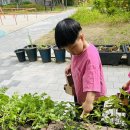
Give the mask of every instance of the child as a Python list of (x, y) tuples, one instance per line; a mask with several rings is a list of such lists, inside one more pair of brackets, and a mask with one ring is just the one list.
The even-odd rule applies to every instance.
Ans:
[(93, 109), (94, 106), (93, 105), (94, 101), (98, 99), (98, 97), (107, 95), (106, 94), (106, 87), (105, 85), (103, 73), (102, 66), (98, 51), (97, 51), (96, 47), (92, 44), (87, 42), (81, 28), (80, 24), (76, 21), (70, 18), (66, 18), (58, 23), (56, 26), (55, 31), (55, 37), (56, 43), (59, 48), (64, 48), (72, 55), (71, 60), (71, 64), (69, 65), (68, 66), (65, 71), (66, 75), (72, 74), (77, 99), (78, 103), (78, 104), (82, 105), (83, 110), (82, 115), (86, 113), (90, 113)]

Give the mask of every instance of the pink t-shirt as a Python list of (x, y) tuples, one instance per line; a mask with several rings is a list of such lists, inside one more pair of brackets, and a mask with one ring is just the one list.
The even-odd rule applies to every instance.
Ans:
[(130, 85), (129, 88), (127, 91), (130, 95)]
[(93, 44), (89, 44), (89, 46), (79, 55), (72, 55), (71, 65), (71, 69), (74, 82), (75, 89), (77, 98), (79, 104), (82, 104), (85, 100), (87, 92), (90, 91), (96, 92), (96, 99), (101, 96), (105, 96), (106, 94), (106, 87), (104, 79), (103, 71), (101, 62), (99, 54), (96, 48)]

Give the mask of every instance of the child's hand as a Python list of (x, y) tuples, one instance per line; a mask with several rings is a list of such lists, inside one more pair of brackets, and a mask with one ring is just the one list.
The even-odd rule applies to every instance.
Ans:
[(130, 80), (122, 86), (123, 91), (124, 90), (128, 90), (130, 86)]
[(89, 117), (89, 113), (85, 113), (83, 109), (82, 115), (81, 113), (80, 117), (82, 120), (85, 116), (85, 119), (88, 115)]
[(86, 99), (82, 105), (82, 107), (85, 113), (90, 113), (93, 109), (93, 105), (95, 98), (95, 92), (87, 92)]
[(80, 118), (84, 118), (84, 116), (86, 116), (86, 118), (93, 109), (93, 104), (86, 104), (86, 103), (85, 101), (82, 105), (83, 111), (81, 115), (80, 114)]
[(82, 107), (85, 115), (85, 113), (90, 113), (93, 109), (93, 104), (92, 103), (88, 103), (84, 102), (82, 105)]
[(65, 70), (65, 75), (70, 75), (71, 73), (71, 65), (68, 65)]

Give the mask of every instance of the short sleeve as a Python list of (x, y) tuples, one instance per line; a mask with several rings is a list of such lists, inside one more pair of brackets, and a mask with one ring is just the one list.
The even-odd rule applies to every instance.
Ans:
[(100, 75), (101, 77), (100, 72), (100, 67), (95, 65), (90, 65), (86, 67), (85, 72), (83, 76), (83, 80), (82, 78), (83, 82), (83, 92), (91, 91), (95, 92), (99, 92), (100, 94), (101, 90), (101, 85), (100, 82), (101, 82), (100, 78), (101, 80)]

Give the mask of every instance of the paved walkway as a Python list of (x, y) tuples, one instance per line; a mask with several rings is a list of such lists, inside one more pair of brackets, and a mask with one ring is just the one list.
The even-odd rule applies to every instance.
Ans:
[(51, 13), (44, 12), (42, 13), (32, 14), (28, 14), (22, 15), (24, 14), (11, 15), (11, 14), (9, 15), (1, 16), (1, 20), (2, 20), (0, 24), (1, 24), (1, 25), (0, 29), (5, 31), (7, 34), (11, 32), (13, 32), (22, 28), (24, 28), (31, 25), (44, 20), (50, 17), (55, 15), (55, 13), (49, 12)]
[[(19, 94), (30, 93), (28, 92), (33, 93), (37, 92), (40, 93), (45, 92), (52, 97), (52, 99), (60, 101), (62, 100), (67, 101), (73, 101), (73, 97), (68, 95), (64, 92), (63, 87), (66, 82), (65, 78), (64, 73), (65, 66), (69, 63), (69, 59), (64, 63), (59, 64), (55, 63), (55, 59), (52, 59), (52, 62), (48, 63), (42, 63), (41, 59), (40, 58), (35, 62), (31, 62), (27, 61), (22, 63), (19, 63), (14, 55), (14, 51), (16, 48), (23, 47), (26, 45), (25, 40), (27, 40), (27, 30), (29, 30), (33, 40), (37, 39), (41, 36), (45, 34), (46, 34), (53, 29), (58, 21), (70, 15), (74, 12), (74, 10), (70, 10), (61, 13), (55, 14), (55, 15), (29, 26), (16, 31), (7, 35), (7, 36), (0, 38), (0, 87), (5, 86), (9, 87), (9, 88), (6, 93), (11, 96), (14, 92), (18, 92)], [(124, 83), (128, 80), (128, 72), (130, 72), (130, 66), (120, 65), (118, 66), (103, 66), (106, 84), (107, 84), (108, 91), (107, 95), (109, 95), (116, 94)]]
[[(75, 10), (71, 9), (73, 10), (63, 11), (63, 12), (51, 15), (47, 14), (50, 16), (48, 17), (45, 15), (43, 19), (44, 20), (38, 21), (38, 22), (23, 28), (11, 33), (10, 33), (4, 37), (0, 38), (0, 48), (1, 46), (0, 52), (9, 53), (15, 54), (12, 52), (17, 48), (23, 47), (28, 44), (25, 42), (28, 41), (28, 32), (29, 32), (33, 41), (37, 39), (45, 34), (46, 34), (52, 30), (54, 28), (58, 21), (60, 21), (60, 20), (69, 16), (73, 13), (74, 13)], [(9, 21), (8, 21), (9, 23), (11, 22)]]

